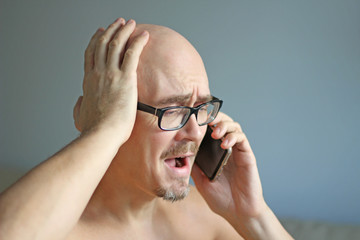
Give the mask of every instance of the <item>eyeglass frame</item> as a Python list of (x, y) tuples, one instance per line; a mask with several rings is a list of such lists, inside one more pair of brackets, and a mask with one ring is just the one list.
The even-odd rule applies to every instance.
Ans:
[[(214, 102), (218, 102), (219, 104), (218, 110), (216, 114), (212, 120), (208, 122), (201, 124), (198, 123), (199, 126), (203, 126), (210, 123), (211, 122), (215, 119), (221, 108), (224, 101), (220, 99), (213, 96), (212, 95), (212, 100), (199, 105), (199, 106), (195, 107), (181, 106), (175, 106), (160, 108), (156, 108), (152, 106), (139, 102), (137, 104), (137, 110), (149, 113), (154, 115), (158, 117), (158, 126), (161, 130), (166, 131), (173, 131), (178, 130), (185, 126), (192, 114), (195, 114), (196, 119), (197, 119), (197, 115), (199, 110), (200, 109), (205, 105)], [(172, 109), (177, 109), (179, 108), (183, 108), (190, 109), (190, 113), (187, 119), (180, 127), (168, 129), (165, 129), (161, 127), (161, 122), (163, 115), (167, 110)]]

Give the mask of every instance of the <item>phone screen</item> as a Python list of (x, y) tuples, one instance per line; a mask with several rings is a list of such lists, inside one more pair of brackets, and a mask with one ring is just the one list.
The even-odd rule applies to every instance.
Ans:
[(231, 149), (222, 149), (220, 146), (222, 141), (219, 139), (213, 139), (211, 136), (212, 130), (208, 125), (207, 131), (203, 140), (199, 148), (199, 150), (195, 159), (195, 162), (204, 173), (210, 180), (215, 180), (217, 176), (221, 173), (223, 166), (226, 164), (227, 160), (231, 154)]

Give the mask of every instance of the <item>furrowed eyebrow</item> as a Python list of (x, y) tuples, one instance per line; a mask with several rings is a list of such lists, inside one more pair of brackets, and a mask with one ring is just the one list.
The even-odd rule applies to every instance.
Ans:
[(160, 100), (158, 103), (159, 105), (163, 105), (177, 103), (183, 103), (187, 101), (191, 98), (191, 94), (187, 94), (189, 95), (184, 95), (174, 96)]
[[(189, 95), (185, 95), (173, 96), (165, 99), (159, 100), (161, 101), (157, 102), (157, 105), (164, 105), (177, 103), (182, 104), (184, 104), (191, 99), (192, 95), (193, 94), (187, 94)], [(212, 100), (213, 97), (210, 95), (204, 95), (206, 96), (201, 96), (195, 101), (198, 102), (206, 102)]]
[(213, 96), (211, 95), (207, 95), (203, 96), (200, 96), (197, 100), (196, 102), (203, 102), (204, 103), (212, 100), (213, 98)]

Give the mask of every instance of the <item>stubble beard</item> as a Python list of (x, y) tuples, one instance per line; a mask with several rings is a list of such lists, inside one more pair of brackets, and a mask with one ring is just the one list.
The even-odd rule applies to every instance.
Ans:
[[(190, 191), (189, 183), (189, 179), (187, 178), (177, 178), (173, 180), (175, 181), (175, 183), (169, 187), (159, 186), (155, 191), (156, 195), (159, 197), (163, 198), (164, 200), (173, 202), (177, 201), (182, 200), (186, 197), (187, 197)], [(198, 150), (198, 146), (193, 142), (182, 142), (162, 153), (161, 158), (161, 159), (165, 159), (170, 156), (174, 156), (186, 153), (190, 151), (196, 153)]]
[(176, 179), (176, 182), (181, 185), (180, 186), (162, 187), (158, 187), (155, 192), (157, 196), (163, 198), (163, 200), (174, 202), (177, 201), (182, 200), (186, 197), (187, 197), (190, 191), (189, 183), (188, 183), (187, 179), (182, 178), (180, 179)]

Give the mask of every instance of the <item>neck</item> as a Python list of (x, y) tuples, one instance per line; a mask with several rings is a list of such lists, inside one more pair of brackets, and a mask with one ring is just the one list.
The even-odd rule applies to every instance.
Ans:
[(159, 204), (162, 200), (152, 193), (147, 192), (139, 187), (128, 178), (118, 172), (115, 171), (110, 167), (96, 189), (85, 210), (83, 216), (88, 219), (110, 218), (119, 222), (129, 222), (127, 223), (136, 222), (147, 221), (151, 220), (154, 216), (155, 211)]

